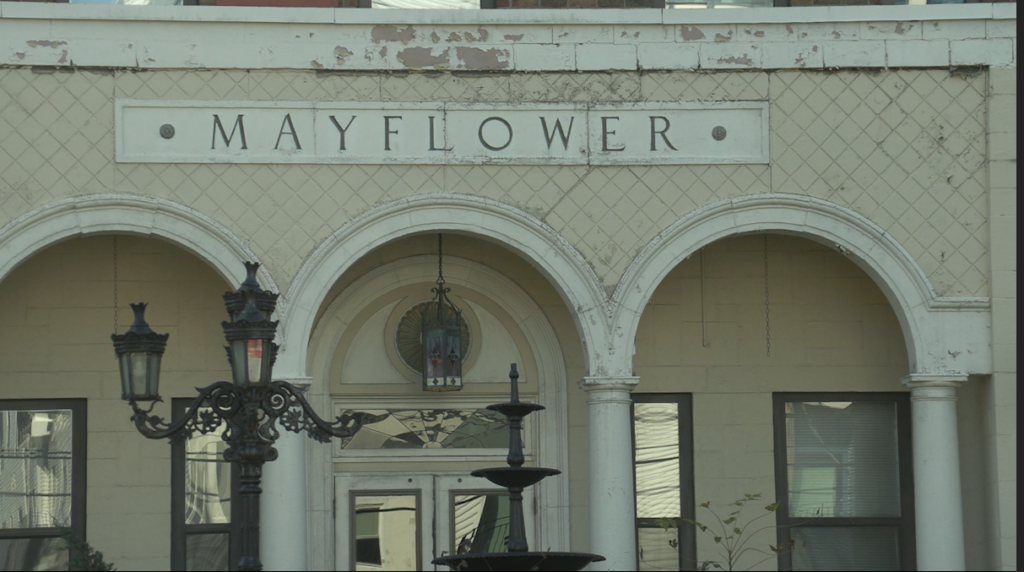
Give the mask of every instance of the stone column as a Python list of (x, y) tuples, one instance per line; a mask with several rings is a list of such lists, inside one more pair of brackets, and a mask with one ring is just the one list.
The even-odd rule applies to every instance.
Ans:
[(639, 377), (584, 377), (579, 386), (588, 394), (589, 430), (589, 494), (590, 552), (604, 555), (608, 560), (589, 565), (589, 570), (634, 570), (637, 564), (637, 552), (635, 540), (635, 492), (633, 470), (631, 407), (630, 392), (638, 385)]
[[(262, 486), (261, 519), (261, 558), (265, 570), (276, 571), (307, 570), (307, 513), (305, 440), (309, 438), (306, 434), (282, 430), (275, 446), (279, 453), (278, 459), (264, 465)], [(306, 388), (311, 383), (311, 378), (285, 379), (301, 388)], [(317, 411), (321, 417), (330, 418), (329, 412)]]
[(900, 381), (911, 390), (917, 561), (918, 570), (965, 570), (964, 530), (962, 509), (956, 398), (956, 389), (967, 380), (967, 375), (911, 374)]

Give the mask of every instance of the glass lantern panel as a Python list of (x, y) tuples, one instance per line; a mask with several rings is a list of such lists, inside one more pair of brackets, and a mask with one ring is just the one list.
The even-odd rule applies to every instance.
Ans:
[(72, 464), (72, 410), (48, 410), (26, 411), (0, 411), (0, 529), (51, 528), (58, 524), (69, 527), (71, 516)]
[(424, 384), (426, 389), (442, 386), (445, 380), (445, 352), (443, 330), (435, 328), (425, 330), (424, 337)]
[(162, 355), (157, 353), (147, 353), (148, 358), (147, 391), (149, 396), (155, 397), (159, 395), (159, 384)]
[(122, 398), (128, 400), (132, 395), (131, 371), (130, 354), (126, 353), (118, 354), (118, 360), (120, 372), (120, 376), (122, 385)]
[(246, 344), (246, 351), (248, 378), (248, 383), (259, 383), (263, 367), (264, 345), (264, 340), (256, 339), (249, 339)]
[(446, 339), (447, 343), (446, 363), (446, 367), (449, 378), (458, 378), (460, 386), (461, 384), (462, 370), (461, 333), (458, 329), (449, 329)]
[(133, 394), (142, 395), (146, 393), (146, 384), (148, 364), (147, 352), (130, 352), (131, 378)]
[(247, 368), (248, 361), (247, 358), (247, 340), (235, 340), (230, 342), (231, 361), (233, 378), (234, 383), (239, 386), (246, 386), (248, 377)]

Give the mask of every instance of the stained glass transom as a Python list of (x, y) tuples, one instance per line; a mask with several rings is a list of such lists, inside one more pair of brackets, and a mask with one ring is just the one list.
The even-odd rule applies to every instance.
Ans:
[[(506, 418), (499, 413), (484, 409), (384, 409), (378, 410), (359, 410), (370, 417), (352, 437), (341, 440), (341, 448), (349, 450), (398, 449), (444, 449), (503, 448), (508, 446), (508, 428)], [(353, 410), (343, 412), (350, 415)]]

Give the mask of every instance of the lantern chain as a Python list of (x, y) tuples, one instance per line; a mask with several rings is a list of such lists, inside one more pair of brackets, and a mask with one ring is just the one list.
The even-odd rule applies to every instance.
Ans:
[(114, 313), (114, 332), (117, 333), (119, 329), (118, 310), (118, 242), (118, 238), (115, 234), (113, 237), (113, 291)]
[(442, 247), (442, 235), (440, 232), (438, 235), (438, 284), (444, 284), (443, 273)]
[(771, 354), (770, 335), (770, 324), (769, 301), (768, 259), (768, 235), (764, 234), (764, 281), (765, 303), (765, 316), (766, 338), (766, 354), (769, 358)]

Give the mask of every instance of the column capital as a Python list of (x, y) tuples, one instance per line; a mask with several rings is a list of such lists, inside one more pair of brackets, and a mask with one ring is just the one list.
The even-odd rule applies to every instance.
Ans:
[(640, 378), (636, 376), (584, 376), (579, 383), (579, 387), (583, 390), (589, 393), (605, 391), (624, 391), (631, 392), (636, 388), (639, 383)]
[(968, 381), (968, 375), (964, 373), (913, 373), (906, 376), (900, 380), (901, 384), (911, 389), (946, 388), (956, 389)]

